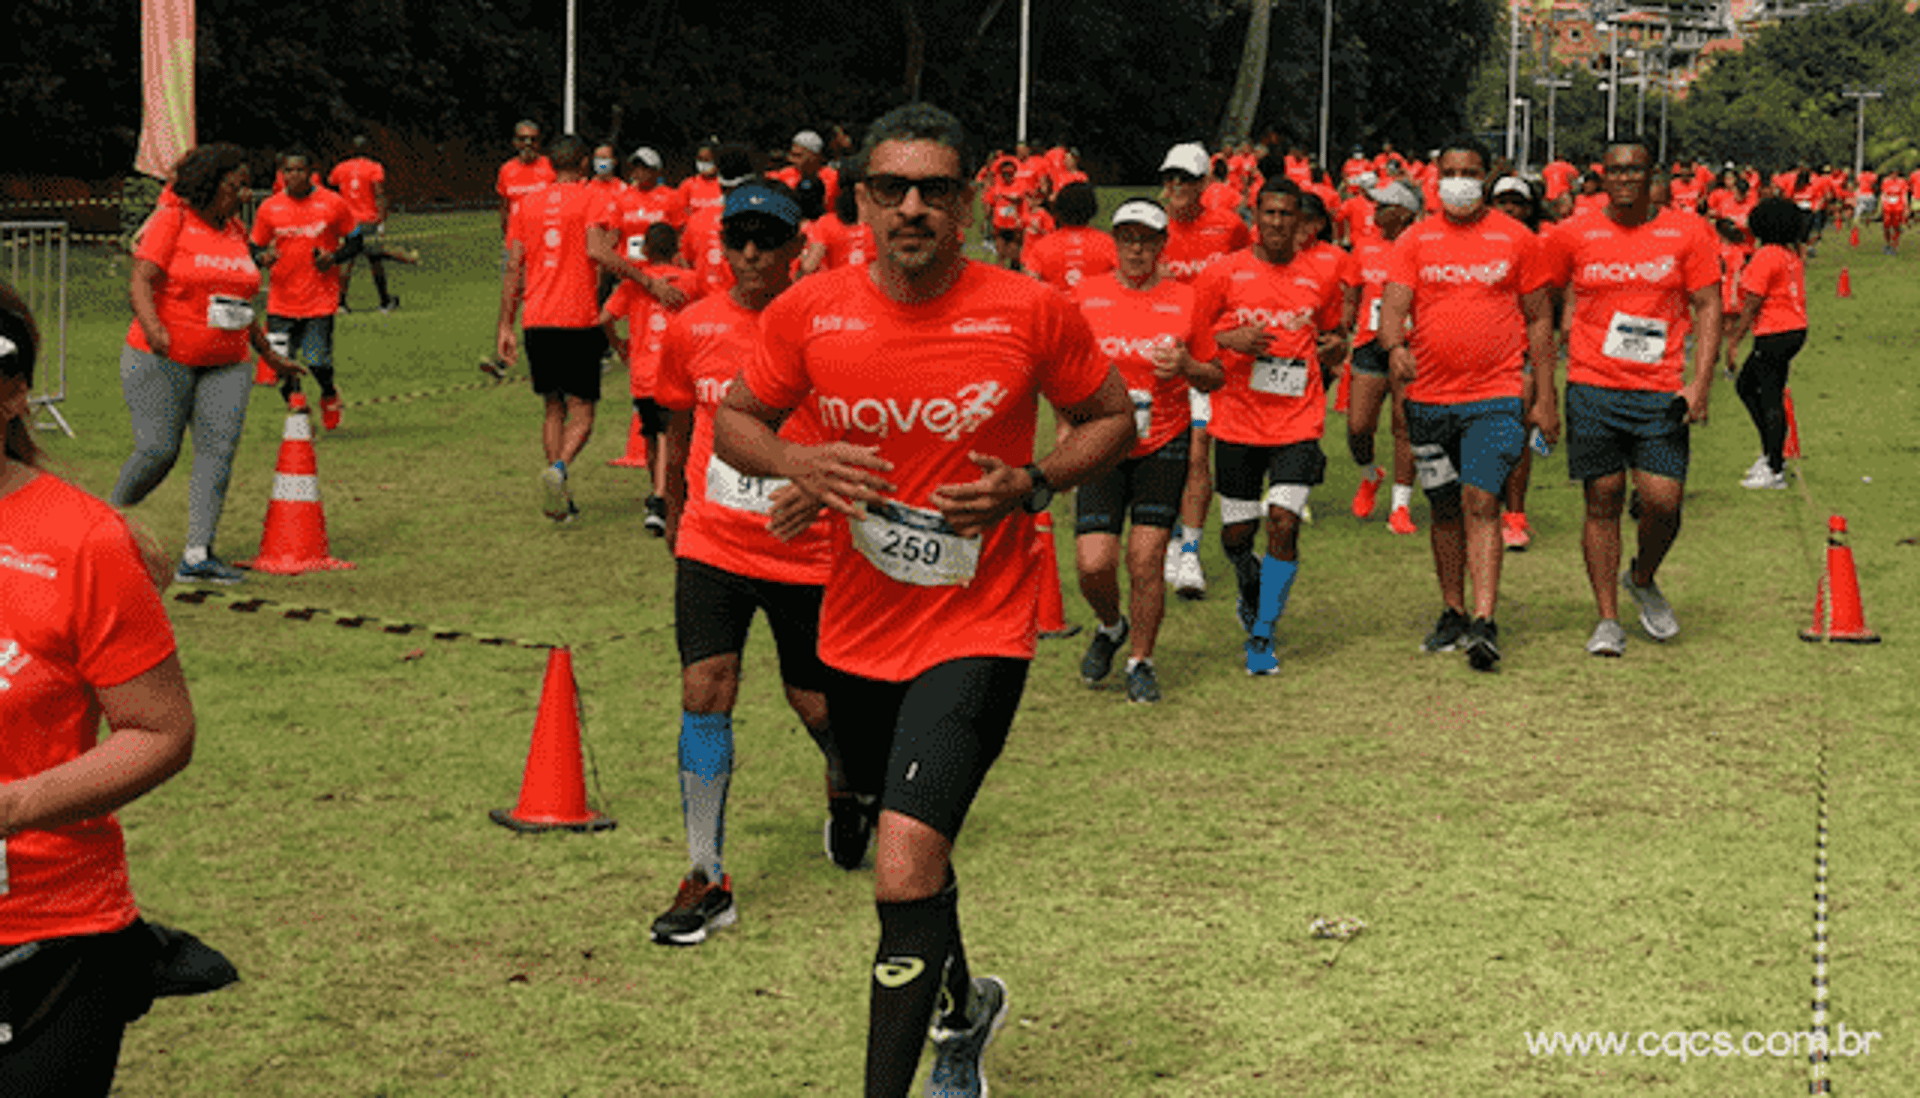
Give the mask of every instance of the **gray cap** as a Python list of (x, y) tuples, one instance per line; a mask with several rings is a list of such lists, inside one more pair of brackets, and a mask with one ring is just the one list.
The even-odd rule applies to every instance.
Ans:
[(1416, 215), (1420, 213), (1422, 206), (1420, 195), (1403, 182), (1395, 181), (1367, 191), (1369, 198), (1381, 205), (1398, 206)]

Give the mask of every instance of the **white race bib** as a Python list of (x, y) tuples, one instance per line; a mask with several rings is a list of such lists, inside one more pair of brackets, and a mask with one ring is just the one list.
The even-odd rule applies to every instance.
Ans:
[(980, 537), (960, 537), (938, 513), (889, 502), (867, 503), (865, 514), (848, 522), (854, 547), (883, 573), (896, 581), (917, 586), (962, 586), (970, 583), (978, 571)]
[(1143, 440), (1148, 437), (1151, 419), (1153, 396), (1150, 390), (1132, 389), (1128, 391), (1134, 408), (1134, 419), (1137, 437)]
[(750, 476), (740, 472), (714, 455), (709, 460), (707, 470), (706, 493), (708, 501), (734, 510), (767, 516), (772, 510), (771, 494), (789, 482), (783, 478), (771, 478)]
[(1306, 393), (1308, 376), (1306, 362), (1298, 359), (1259, 358), (1253, 362), (1249, 386), (1253, 391), (1288, 397), (1302, 397)]
[(244, 299), (214, 293), (209, 299), (206, 316), (207, 326), (212, 329), (227, 331), (240, 331), (248, 329), (253, 322), (254, 312), (251, 303)]
[(1416, 466), (1416, 477), (1419, 485), (1423, 490), (1432, 491), (1442, 488), (1458, 479), (1458, 473), (1442, 445), (1422, 445), (1411, 448)]
[(1615, 313), (1609, 323), (1602, 353), (1609, 357), (1647, 365), (1657, 365), (1665, 358), (1669, 325), (1664, 320), (1638, 317), (1623, 313)]
[(1370, 304), (1366, 330), (1370, 332), (1379, 332), (1383, 298), (1375, 297)]
[(644, 260), (644, 235), (628, 236), (626, 244), (627, 259), (631, 262), (638, 263)]

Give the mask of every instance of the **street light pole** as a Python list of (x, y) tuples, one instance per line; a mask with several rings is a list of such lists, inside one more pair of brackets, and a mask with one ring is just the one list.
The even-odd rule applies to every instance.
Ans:
[(1517, 104), (1517, 97), (1519, 42), (1519, 0), (1511, 0), (1508, 6), (1510, 30), (1505, 147), (1507, 161), (1513, 162), (1515, 154), (1515, 112)]
[(1610, 144), (1616, 137), (1617, 93), (1618, 83), (1618, 56), (1617, 23), (1604, 22), (1597, 25), (1596, 29), (1604, 30), (1609, 35), (1609, 79), (1607, 85), (1607, 139)]
[(1319, 131), (1319, 163), (1323, 170), (1328, 169), (1330, 116), (1330, 64), (1334, 9), (1332, 0), (1325, 0), (1323, 22), (1323, 39)]
[(1878, 90), (1858, 89), (1848, 89), (1843, 91), (1843, 96), (1857, 99), (1857, 109), (1856, 153), (1854, 163), (1854, 175), (1856, 180), (1864, 167), (1864, 112), (1867, 99), (1881, 98), (1884, 93)]
[(1644, 43), (1635, 51), (1638, 57), (1638, 94), (1635, 137), (1643, 140), (1645, 129), (1645, 113), (1647, 76), (1646, 69), (1646, 48)]
[(1550, 163), (1556, 159), (1556, 101), (1558, 88), (1571, 88), (1572, 80), (1563, 78), (1543, 78), (1537, 77), (1534, 82), (1540, 86), (1545, 87), (1549, 90), (1547, 159)]

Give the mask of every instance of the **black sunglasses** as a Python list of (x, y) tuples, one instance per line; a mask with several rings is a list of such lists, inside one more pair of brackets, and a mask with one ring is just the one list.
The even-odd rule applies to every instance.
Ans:
[(722, 225), (722, 243), (725, 248), (737, 251), (742, 250), (750, 243), (763, 252), (773, 251), (791, 242), (797, 234), (794, 229), (780, 222), (755, 217), (750, 219), (740, 219)]
[(887, 208), (897, 207), (905, 201), (909, 192), (917, 188), (923, 202), (931, 206), (950, 208), (959, 202), (966, 193), (967, 182), (957, 177), (943, 176), (913, 177), (885, 174), (868, 176), (864, 181), (868, 194), (877, 204)]
[(1193, 175), (1180, 170), (1170, 170), (1162, 173), (1162, 183), (1181, 183), (1190, 184), (1199, 182), (1202, 177)]

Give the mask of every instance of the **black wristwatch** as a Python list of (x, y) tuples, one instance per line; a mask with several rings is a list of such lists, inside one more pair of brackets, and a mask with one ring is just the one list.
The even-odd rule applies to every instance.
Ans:
[(1022, 502), (1023, 509), (1030, 514), (1038, 514), (1049, 509), (1054, 496), (1054, 489), (1041, 469), (1036, 463), (1030, 463), (1024, 467), (1033, 486)]

